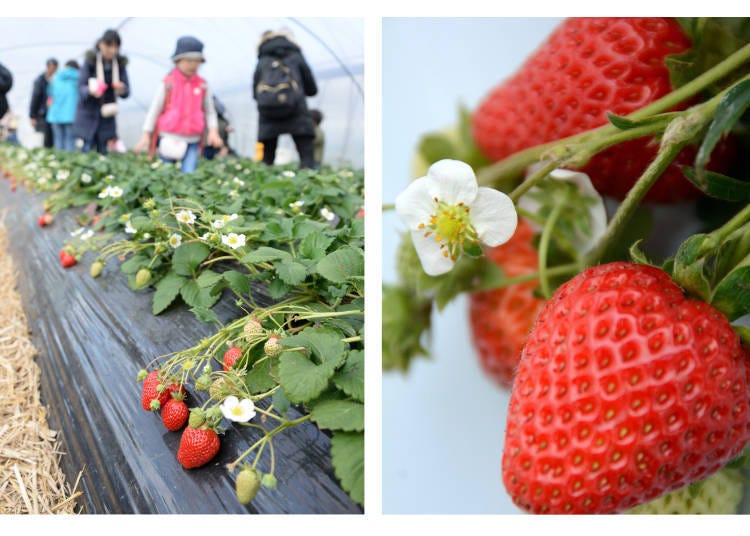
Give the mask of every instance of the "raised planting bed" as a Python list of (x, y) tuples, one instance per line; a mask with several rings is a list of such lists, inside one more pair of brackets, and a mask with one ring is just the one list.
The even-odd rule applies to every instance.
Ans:
[[(51, 429), (60, 430), (63, 469), (72, 483), (82, 470), (79, 505), (82, 513), (208, 514), (213, 513), (363, 513), (359, 441), (364, 433), (360, 424), (340, 423), (335, 416), (338, 403), (351, 402), (337, 386), (344, 372), (351, 372), (350, 354), (362, 358), (361, 338), (353, 337), (360, 346), (348, 348), (315, 397), (304, 391), (283, 397), (285, 377), (277, 372), (290, 357), (295, 363), (307, 357), (312, 368), (318, 350), (306, 350), (304, 336), (321, 323), (306, 324), (300, 309), (295, 320), (300, 332), (283, 323), (274, 331), (267, 326), (287, 314), (277, 306), (289, 298), (270, 290), (274, 278), (250, 278), (233, 286), (248, 290), (243, 297), (228, 285), (214, 287), (211, 302), (188, 307), (174, 296), (165, 306), (153, 300), (178, 247), (156, 259), (152, 283), (134, 287), (134, 273), (123, 275), (124, 263), (146, 250), (122, 251), (106, 257), (107, 248), (132, 238), (104, 218), (99, 246), (85, 248), (71, 234), (81, 227), (83, 206), (91, 200), (82, 197), (55, 212), (53, 222), (41, 229), (38, 221), (44, 205), (63, 199), (60, 193), (34, 192), (20, 186), (21, 179), (13, 174), (14, 180), (0, 180), (0, 204), (9, 233), (9, 247), (19, 271), (19, 285), (42, 372), (41, 390)], [(220, 451), (203, 466), (187, 470), (176, 458), (183, 431), (168, 431), (157, 412), (145, 411), (142, 406), (142, 383), (136, 379), (141, 370), (169, 369), (171, 377), (184, 384), (190, 409), (201, 408), (204, 420), (218, 425)], [(262, 341), (240, 343), (244, 355), (233, 370), (224, 372), (221, 361), (228, 340), (238, 341), (249, 313), (260, 319), (269, 333), (279, 334), (282, 354), (263, 358)], [(254, 400), (256, 415), (250, 422), (231, 422), (217, 410), (228, 394)], [(246, 464), (263, 484), (250, 503), (242, 504), (236, 494), (236, 477)], [(247, 275), (239, 258), (217, 259), (227, 253), (211, 251), (202, 262), (214, 259), (212, 274), (229, 271)], [(62, 267), (58, 254), (66, 243), (78, 262), (69, 268)], [(104, 260), (101, 275), (92, 278), (89, 267), (96, 258)], [(225, 380), (224, 393), (208, 392), (205, 383)], [(195, 265), (191, 280), (196, 281), (203, 272)], [(331, 310), (324, 299), (316, 307)], [(28, 189), (41, 189), (27, 181)], [(80, 177), (72, 163), (68, 168)]]

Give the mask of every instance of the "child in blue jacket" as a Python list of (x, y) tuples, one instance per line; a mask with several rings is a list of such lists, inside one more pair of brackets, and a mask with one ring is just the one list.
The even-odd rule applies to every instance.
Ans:
[(64, 68), (56, 73), (48, 88), (48, 95), (51, 100), (46, 116), (46, 121), (52, 126), (53, 132), (54, 148), (60, 150), (75, 151), (75, 137), (73, 133), (73, 122), (75, 117), (78, 98), (79, 65), (75, 60), (71, 60), (66, 63)]

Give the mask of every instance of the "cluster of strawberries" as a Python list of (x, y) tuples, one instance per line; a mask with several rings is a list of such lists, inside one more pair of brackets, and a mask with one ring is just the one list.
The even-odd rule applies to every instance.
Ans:
[[(144, 410), (153, 412), (160, 411), (163, 424), (170, 431), (180, 431), (188, 421), (191, 414), (185, 401), (186, 391), (180, 383), (166, 383), (164, 379), (160, 377), (162, 371), (154, 370), (147, 374), (143, 381), (141, 403)], [(199, 417), (202, 422), (191, 422), (183, 431), (177, 455), (178, 461), (187, 469), (200, 467), (211, 461), (220, 449), (220, 441), (216, 429)]]

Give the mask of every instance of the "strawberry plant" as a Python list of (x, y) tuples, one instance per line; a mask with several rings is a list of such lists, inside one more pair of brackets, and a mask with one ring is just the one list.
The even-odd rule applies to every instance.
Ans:
[[(676, 512), (704, 511), (737, 511), (737, 487), (708, 485), (745, 468), (744, 451), (750, 441), (750, 388), (747, 381), (749, 332), (740, 319), (750, 312), (747, 277), (750, 188), (741, 149), (748, 144), (750, 34), (744, 19), (578, 18), (565, 20), (514, 74), (489, 91), (474, 109), (461, 109), (457, 125), (422, 137), (414, 163), (416, 177), (391, 205), (406, 228), (397, 256), (398, 282), (383, 287), (383, 369), (408, 370), (415, 357), (429, 354), (427, 342), (434, 315), (462, 293), (469, 296), (472, 339), (485, 371), (510, 393), (502, 461), (502, 481), (514, 504), (531, 513), (607, 513), (665, 511), (674, 503)], [(714, 210), (701, 217), (700, 230), (672, 251), (653, 249), (648, 244), (663, 231), (651, 225), (651, 214), (667, 203), (686, 201)], [(716, 510), (689, 499), (716, 492)]]
[[(364, 269), (363, 172), (325, 168), (317, 171), (268, 166), (239, 159), (204, 161), (194, 174), (182, 174), (177, 168), (133, 154), (101, 156), (1, 146), (0, 161), (4, 170), (25, 180), (30, 190), (45, 193), (45, 208), (52, 214), (68, 209), (76, 210), (78, 226), (62, 246), (67, 257), (90, 260), (90, 276), (103, 279), (117, 263), (133, 291), (149, 296), (154, 316), (184, 305), (202, 321), (215, 325), (216, 333), (189, 347), (147, 362), (137, 378), (143, 381), (141, 407), (159, 414), (167, 430), (182, 430), (188, 409), (191, 420), (183, 431), (177, 457), (184, 467), (198, 469), (216, 456), (223, 434), (240, 432), (252, 438), (251, 447), (228, 467), (239, 472), (238, 495), (245, 504), (259, 491), (246, 482), (251, 472), (264, 489), (276, 488), (274, 439), (287, 428), (308, 422), (330, 433), (332, 469), (354, 501), (364, 504)], [(222, 298), (236, 304), (237, 318), (223, 324), (212, 309)], [(287, 416), (293, 405), (300, 417)]]

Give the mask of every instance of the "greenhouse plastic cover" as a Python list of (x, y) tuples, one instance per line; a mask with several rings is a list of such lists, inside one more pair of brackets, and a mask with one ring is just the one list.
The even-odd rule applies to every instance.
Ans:
[[(82, 474), (77, 490), (84, 493), (76, 502), (86, 514), (171, 514), (292, 513), (313, 514), (362, 513), (363, 509), (342, 490), (331, 464), (329, 436), (308, 421), (281, 432), (274, 440), (276, 489), (262, 489), (248, 507), (240, 504), (235, 496), (234, 475), (225, 468), (262, 436), (256, 429), (230, 426), (221, 438), (221, 450), (209, 464), (197, 469), (185, 470), (176, 459), (181, 433), (167, 431), (158, 415), (141, 409), (141, 384), (136, 380), (137, 372), (159, 357), (192, 347), (200, 338), (212, 335), (213, 325), (202, 323), (186, 307), (174, 306), (158, 316), (151, 315), (151, 289), (132, 292), (116, 258), (110, 260), (100, 278), (89, 277), (89, 265), (86, 261), (66, 270), (59, 265), (58, 252), (74, 224), (74, 210), (57, 213), (54, 224), (41, 232), (35, 221), (41, 211), (42, 195), (19, 190), (11, 194), (8, 181), (0, 180), (0, 218), (9, 230), (10, 250), (19, 276), (18, 281), (41, 372), (41, 398), (48, 410), (47, 417), (51, 429), (59, 432), (62, 468), (71, 487)], [(238, 317), (238, 311), (229, 293), (213, 308), (222, 322)], [(271, 302), (261, 289), (254, 288), (254, 299), (262, 306)], [(188, 392), (189, 406), (201, 404), (206, 394)], [(269, 472), (269, 455), (262, 455), (257, 469)], [(293, 419), (302, 415), (292, 406), (287, 416)]]
[[(318, 85), (318, 95), (308, 98), (308, 107), (320, 109), (324, 116), (322, 126), (326, 139), (324, 163), (362, 168), (364, 161), (364, 24), (362, 19), (352, 18), (113, 18), (0, 18), (0, 60), (14, 75), (14, 85), (8, 95), (9, 105), (20, 117), (19, 138), (25, 146), (41, 146), (41, 134), (36, 134), (29, 123), (28, 114), (34, 78), (44, 71), (47, 58), (55, 57), (61, 66), (71, 58), (81, 62), (84, 54), (108, 28), (118, 29), (122, 38), (121, 54), (128, 57), (128, 74), (131, 84), (131, 97), (119, 101), (118, 134), (128, 148), (132, 148), (140, 137), (143, 121), (157, 86), (173, 65), (170, 59), (179, 36), (192, 35), (203, 41), (206, 60), (200, 71), (212, 91), (226, 107), (235, 132), (230, 134), (229, 143), (241, 156), (254, 156), (258, 118), (252, 94), (252, 78), (257, 60), (257, 45), (261, 34), (267, 30), (288, 30), (293, 34), (314, 74)], [(280, 137), (276, 163), (298, 160), (290, 135)]]

